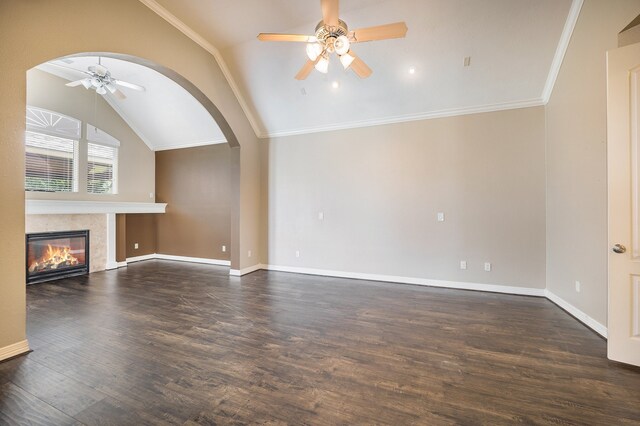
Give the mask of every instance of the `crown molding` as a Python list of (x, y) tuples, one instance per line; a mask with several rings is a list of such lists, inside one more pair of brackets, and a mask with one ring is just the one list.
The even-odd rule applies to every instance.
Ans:
[(569, 12), (567, 19), (552, 62), (545, 86), (544, 86), (541, 98), (543, 99), (545, 106), (549, 101), (551, 96), (565, 56), (582, 7), (585, 0), (573, 0)]
[(492, 104), (427, 112), (416, 114), (411, 114), (370, 120), (366, 120), (323, 126), (303, 128), (292, 130), (273, 132), (267, 134), (266, 138), (280, 137), (351, 129), (374, 126), (432, 119), (443, 118), (467, 115), (533, 107), (541, 106), (545, 105), (544, 101), (539, 98), (513, 102)]
[(256, 136), (260, 138), (263, 134), (258, 124), (247, 103), (241, 93), (224, 59), (216, 47), (211, 44), (207, 40), (154, 0), (138, 0), (197, 44), (211, 54), (215, 59), (223, 74), (249, 122)]
[(179, 143), (168, 145), (169, 146), (156, 147), (152, 150), (157, 151), (164, 151), (168, 150), (188, 148), (218, 144), (227, 143), (227, 139), (220, 139), (218, 140), (194, 141), (193, 142)]
[(377, 119), (357, 121), (346, 123), (271, 132), (262, 130), (251, 112), (219, 51), (210, 43), (170, 12), (154, 0), (138, 0), (196, 43), (213, 55), (216, 60), (249, 121), (257, 137), (262, 139), (350, 129), (389, 124), (466, 115), (547, 105), (550, 99), (582, 7), (585, 0), (573, 0), (548, 74), (547, 79), (540, 98), (511, 102), (426, 112)]

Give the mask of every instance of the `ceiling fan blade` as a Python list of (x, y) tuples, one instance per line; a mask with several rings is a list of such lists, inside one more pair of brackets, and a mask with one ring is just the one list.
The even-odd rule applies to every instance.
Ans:
[(112, 92), (118, 99), (122, 100), (126, 99), (126, 95), (120, 90), (118, 89), (114, 89), (116, 90)]
[(261, 41), (267, 41), (290, 42), (300, 42), (313, 43), (317, 41), (317, 37), (313, 36), (294, 34), (288, 34), (266, 33), (261, 33), (256, 37)]
[(327, 25), (332, 26), (338, 26), (339, 22), (339, 0), (321, 0), (321, 4), (323, 20)]
[(84, 79), (80, 79), (82, 80), (73, 81), (66, 84), (65, 85), (69, 87), (76, 87), (82, 85), (83, 85), (83, 83)]
[(109, 83), (104, 86), (110, 93), (114, 95), (119, 99), (121, 100), (126, 99), (126, 97), (123, 92), (118, 89), (115, 84), (111, 83)]
[(350, 32), (349, 37), (352, 42), (362, 42), (380, 40), (397, 38), (401, 38), (405, 37), (408, 29), (405, 22), (395, 23), (359, 29)]
[(354, 59), (349, 67), (361, 78), (365, 78), (369, 77), (372, 73), (372, 69), (354, 53), (352, 51), (348, 52), (354, 57)]
[(314, 68), (315, 64), (317, 63), (318, 59), (314, 60), (316, 61), (307, 60), (307, 61), (295, 77), (295, 79), (299, 80), (303, 80), (306, 79)]
[(58, 64), (54, 62), (47, 62), (47, 64), (55, 66), (61, 68), (69, 70), (80, 73), (91, 76), (92, 75), (90, 72), (63, 65)]
[(145, 87), (135, 84), (115, 79), (114, 78), (113, 82), (118, 85), (139, 91), (146, 91)]
[(66, 84), (66, 86), (71, 87), (75, 87), (81, 85), (88, 89), (92, 87), (91, 79), (89, 78), (85, 78), (80, 80), (70, 82)]

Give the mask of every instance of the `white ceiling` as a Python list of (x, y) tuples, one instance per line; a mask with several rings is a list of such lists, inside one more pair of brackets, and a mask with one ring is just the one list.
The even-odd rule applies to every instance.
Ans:
[[(211, 116), (197, 100), (177, 83), (154, 70), (131, 62), (109, 58), (101, 58), (102, 64), (108, 68), (114, 78), (144, 86), (146, 90), (142, 93), (123, 87), (119, 87), (127, 98), (122, 101), (109, 93), (104, 98), (152, 150), (160, 150), (227, 142), (218, 126)], [(45, 64), (38, 67), (40, 69), (71, 81), (87, 77), (83, 74), (69, 69), (86, 70), (90, 66), (98, 63), (98, 57), (87, 56), (71, 58), (53, 62), (68, 68), (63, 68)], [(82, 85), (68, 90), (87, 90)]]
[[(341, 0), (340, 16), (352, 29), (406, 20), (409, 30), (406, 38), (354, 45), (354, 50), (375, 71), (369, 79), (361, 80), (350, 71), (344, 73), (336, 58), (332, 57), (329, 75), (323, 75), (314, 71), (306, 81), (300, 82), (293, 78), (305, 61), (304, 43), (266, 43), (255, 40), (258, 32), (286, 32), (312, 34), (321, 16), (319, 0), (144, 0), (146, 4), (159, 4), (220, 51), (251, 113), (259, 123), (260, 136), (293, 134), (486, 110), (541, 104), (545, 87), (571, 6), (571, 0)], [(471, 67), (463, 67), (463, 60), (471, 56)], [(415, 75), (408, 74), (409, 67), (416, 67)], [(337, 90), (331, 87), (335, 80), (341, 85)]]

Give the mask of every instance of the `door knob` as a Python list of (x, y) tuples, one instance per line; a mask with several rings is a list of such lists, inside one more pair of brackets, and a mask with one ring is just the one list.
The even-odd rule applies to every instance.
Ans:
[(626, 252), (626, 248), (624, 245), (620, 244), (615, 244), (612, 249), (615, 253), (621, 254)]

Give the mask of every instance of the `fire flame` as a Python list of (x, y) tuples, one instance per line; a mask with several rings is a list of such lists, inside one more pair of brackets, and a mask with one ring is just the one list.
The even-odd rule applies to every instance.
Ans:
[(49, 244), (46, 254), (38, 260), (34, 261), (29, 268), (29, 272), (39, 272), (43, 270), (57, 269), (58, 267), (67, 266), (73, 266), (79, 263), (78, 259), (71, 254), (71, 247), (58, 247), (54, 248)]

